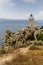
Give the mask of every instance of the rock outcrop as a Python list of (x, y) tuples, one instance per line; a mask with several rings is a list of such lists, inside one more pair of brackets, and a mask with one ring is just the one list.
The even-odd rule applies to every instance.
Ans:
[(35, 26), (37, 27), (33, 26), (33, 27), (28, 26), (28, 27), (20, 29), (21, 30), (17, 30), (19, 31), (14, 33), (8, 30), (6, 31), (2, 38), (3, 42), (3, 44), (1, 44), (5, 47), (8, 46), (16, 48), (21, 47), (23, 47), (28, 45), (32, 42), (30, 41), (37, 40), (36, 36), (41, 33), (43, 33), (43, 29), (40, 29), (40, 27)]

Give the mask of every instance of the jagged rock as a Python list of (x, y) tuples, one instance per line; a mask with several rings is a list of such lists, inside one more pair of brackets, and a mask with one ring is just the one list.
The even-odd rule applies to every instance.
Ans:
[[(3, 40), (3, 45), (7, 46), (5, 45), (10, 46), (17, 47), (17, 49), (20, 45), (21, 46), (25, 45), (23, 46), (31, 44), (28, 42), (35, 40), (37, 40), (37, 36), (36, 38), (37, 34), (43, 33), (42, 29), (39, 28), (41, 27), (31, 27), (27, 26), (29, 27), (25, 28), (18, 30), (19, 31), (14, 33), (8, 30), (6, 31), (2, 38)], [(33, 43), (33, 42), (32, 41), (32, 43)]]

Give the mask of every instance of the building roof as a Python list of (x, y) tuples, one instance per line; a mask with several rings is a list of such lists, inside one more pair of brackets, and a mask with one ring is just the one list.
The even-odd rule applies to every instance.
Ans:
[(33, 17), (32, 13), (30, 16), (31, 17)]
[(33, 19), (34, 18), (32, 14), (31, 14), (29, 19)]

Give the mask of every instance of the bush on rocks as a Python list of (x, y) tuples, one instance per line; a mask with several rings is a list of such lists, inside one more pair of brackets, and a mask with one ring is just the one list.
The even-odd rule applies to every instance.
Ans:
[(39, 50), (38, 46), (32, 44), (29, 48), (29, 50)]
[(39, 34), (35, 37), (37, 37), (37, 40), (42, 40), (43, 42), (43, 34)]

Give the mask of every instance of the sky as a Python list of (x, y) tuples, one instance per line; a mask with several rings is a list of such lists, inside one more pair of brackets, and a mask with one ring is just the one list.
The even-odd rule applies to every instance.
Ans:
[(29, 17), (31, 13), (32, 13), (35, 19), (38, 20), (43, 20), (43, 0), (0, 0), (0, 18), (6, 19), (10, 19), (23, 20), (27, 20)]

